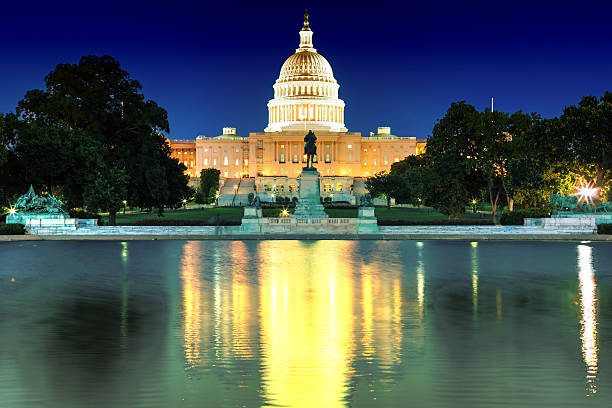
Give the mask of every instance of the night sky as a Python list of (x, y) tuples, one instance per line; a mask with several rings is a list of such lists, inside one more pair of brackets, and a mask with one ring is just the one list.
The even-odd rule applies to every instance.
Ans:
[(612, 1), (561, 1), (541, 3), (536, 1), (440, 2), (436, 1), (404, 2), (289, 2), (278, 3), (218, 1), (214, 5), (193, 1), (83, 1), (75, 2), (49, 1), (42, 3), (23, 1), (0, 5), (0, 112), (13, 111), (27, 90), (44, 86), (44, 76), (59, 63), (76, 63), (83, 54), (109, 54), (117, 58), (132, 77), (142, 83), (144, 96), (154, 100), (168, 111), (172, 139), (219, 135), (223, 126), (235, 126), (239, 135), (263, 130), (267, 123), (267, 101), (273, 97), (272, 87), (286, 58), (298, 47), (304, 8), (309, 10), (315, 48), (330, 62), (340, 86), (340, 98), (346, 102), (345, 121), (349, 130), (368, 134), (379, 126), (392, 126), (392, 133), (402, 136), (427, 137), (452, 101), (464, 100), (481, 110), (490, 105), (491, 96), (495, 97), (495, 110), (537, 112), (548, 118), (560, 114), (564, 106), (576, 104), (583, 95), (601, 96), (606, 90), (612, 91)]

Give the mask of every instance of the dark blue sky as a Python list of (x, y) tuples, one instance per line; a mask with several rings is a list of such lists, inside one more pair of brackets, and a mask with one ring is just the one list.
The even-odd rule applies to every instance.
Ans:
[(577, 103), (582, 95), (601, 95), (612, 88), (612, 1), (584, 1), (440, 2), (368, 2), (362, 6), (355, 2), (263, 2), (215, 2), (213, 6), (200, 1), (91, 1), (11, 2), (0, 7), (0, 112), (12, 111), (28, 89), (42, 88), (44, 76), (59, 63), (76, 63), (83, 54), (109, 54), (118, 59), (131, 76), (141, 82), (145, 96), (156, 101), (168, 111), (172, 138), (193, 138), (199, 134), (210, 136), (219, 134), (223, 126), (235, 126), (241, 135), (263, 130), (267, 123), (267, 102), (273, 95), (273, 84), (285, 59), (297, 49), (304, 8), (309, 8), (314, 45), (331, 64), (340, 86), (340, 96), (347, 104), (345, 116), (347, 128), (367, 134), (378, 126), (391, 126), (395, 135), (424, 137), (430, 134), (434, 125), (453, 101), (465, 100), (481, 110), (490, 105), (490, 96), (495, 96), (495, 106), (498, 110), (537, 112), (546, 117), (559, 115), (565, 106)]

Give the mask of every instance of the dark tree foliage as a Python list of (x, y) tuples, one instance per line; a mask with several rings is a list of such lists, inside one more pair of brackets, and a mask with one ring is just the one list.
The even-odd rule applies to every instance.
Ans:
[(126, 171), (117, 167), (110, 167), (102, 170), (96, 179), (86, 187), (84, 195), (84, 201), (88, 208), (95, 211), (102, 210), (109, 213), (109, 221), (110, 225), (116, 225), (116, 213), (124, 206), (123, 202), (127, 194), (128, 178)]
[[(175, 204), (181, 200), (186, 187), (186, 177), (178, 177), (186, 168), (170, 157), (170, 149), (161, 131), (169, 132), (169, 128), (166, 111), (151, 100), (145, 100), (140, 83), (132, 79), (114, 58), (106, 56), (83, 56), (77, 64), (60, 64), (45, 77), (46, 90), (30, 90), (18, 105), (17, 113), (26, 121), (42, 127), (64, 126), (85, 132), (97, 141), (101, 146), (104, 168), (121, 168), (126, 172), (128, 183), (126, 197), (132, 205), (144, 207), (160, 207)], [(110, 171), (98, 171), (100, 177), (111, 175)]]
[(387, 208), (390, 208), (391, 199), (396, 197), (398, 192), (402, 189), (402, 181), (400, 176), (386, 172), (379, 172), (366, 180), (366, 186), (372, 197), (385, 197), (387, 201)]
[(217, 169), (211, 168), (201, 169), (200, 178), (200, 183), (199, 190), (197, 196), (197, 202), (203, 204), (209, 204), (215, 201), (215, 197), (219, 184), (220, 171)]

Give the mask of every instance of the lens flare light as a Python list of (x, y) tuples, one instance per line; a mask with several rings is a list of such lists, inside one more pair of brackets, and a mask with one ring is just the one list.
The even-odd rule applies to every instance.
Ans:
[(591, 203), (593, 199), (598, 197), (599, 189), (600, 188), (594, 187), (593, 183), (589, 183), (585, 184), (581, 182), (580, 186), (576, 186), (577, 192), (573, 195), (577, 196), (580, 202), (587, 202)]

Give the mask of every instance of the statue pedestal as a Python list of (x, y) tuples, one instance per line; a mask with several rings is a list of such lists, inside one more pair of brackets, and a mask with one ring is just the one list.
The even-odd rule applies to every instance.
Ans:
[(299, 178), (299, 200), (295, 210), (291, 217), (292, 218), (328, 218), (323, 206), (320, 202), (320, 193), (319, 172), (315, 170), (303, 170)]
[(262, 218), (262, 209), (257, 207), (247, 206), (245, 207), (244, 208), (244, 213), (243, 218)]

